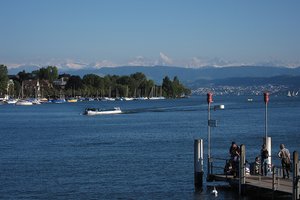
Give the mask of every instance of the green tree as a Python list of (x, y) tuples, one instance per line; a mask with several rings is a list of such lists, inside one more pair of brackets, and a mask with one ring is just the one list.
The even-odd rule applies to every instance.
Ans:
[(17, 74), (19, 78), (20, 83), (21, 83), (25, 80), (29, 80), (31, 77), (31, 73), (26, 73), (26, 71), (24, 70), (22, 71)]
[[(156, 95), (154, 94), (153, 93), (154, 87), (155, 85), (153, 80), (147, 80), (145, 86), (145, 91), (148, 97), (152, 97)], [(151, 92), (152, 90), (152, 94), (150, 94)]]
[(171, 98), (175, 98), (180, 97), (184, 95), (189, 95), (191, 93), (190, 89), (183, 87), (185, 86), (181, 84), (177, 76), (174, 77), (172, 82), (167, 75), (163, 80), (162, 89), (163, 87), (163, 95), (166, 97)]
[(83, 84), (94, 87), (94, 88), (98, 88), (101, 87), (102, 83), (103, 85), (103, 81), (101, 77), (97, 75), (93, 74), (86, 74), (88, 75), (84, 75), (82, 80), (83, 82)]
[(173, 90), (172, 81), (168, 78), (170, 77), (166, 76), (165, 77), (163, 80), (162, 86), (163, 92), (163, 96), (168, 97), (168, 98), (173, 97)]
[(172, 83), (173, 93), (173, 97), (179, 97), (184, 94), (184, 88), (182, 84), (180, 82), (177, 76), (175, 76)]
[[(58, 70), (56, 66), (49, 66), (46, 68), (40, 68), (39, 72), (38, 73), (38, 78), (41, 79), (49, 80), (50, 83), (51, 81), (51, 83), (58, 78)], [(37, 72), (34, 72), (36, 71), (32, 72), (33, 74)]]
[(79, 77), (81, 76), (78, 76), (72, 75), (68, 80), (65, 87), (67, 88), (65, 89), (75, 89), (77, 90), (82, 88), (83, 87), (83, 83), (81, 78)]
[[(135, 94), (132, 96), (147, 96), (146, 93), (147, 78), (146, 77), (143, 73), (139, 72), (138, 72), (131, 75), (130, 76), (132, 80), (131, 81), (130, 87), (134, 92)], [(136, 94), (137, 93), (139, 94)]]
[(14, 80), (14, 96), (16, 97), (20, 96), (21, 92), (21, 85), (19, 81), (18, 80)]
[(0, 65), (0, 93), (1, 95), (5, 94), (7, 90), (7, 86), (8, 82), (7, 67), (3, 65)]
[(85, 74), (82, 80), (85, 87), (84, 89), (87, 96), (98, 96), (99, 92), (101, 93), (101, 91), (103, 88), (104, 84), (104, 80), (100, 76), (93, 74), (87, 74), (86, 76)]

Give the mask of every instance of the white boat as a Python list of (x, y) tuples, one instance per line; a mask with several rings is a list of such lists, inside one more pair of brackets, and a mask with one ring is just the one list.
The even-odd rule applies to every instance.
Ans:
[(39, 99), (38, 99), (32, 99), (31, 102), (36, 105), (42, 104), (41, 103)]
[(24, 100), (20, 100), (18, 101), (17, 101), (15, 105), (29, 106), (34, 104), (30, 101)]
[(161, 96), (159, 97), (149, 97), (149, 100), (162, 100), (166, 98)]
[(121, 114), (122, 112), (120, 108), (118, 107), (116, 107), (112, 109), (103, 109), (91, 108), (87, 108), (84, 113), (86, 115), (98, 115), (113, 114)]
[(126, 101), (130, 101), (134, 100), (134, 98), (128, 97), (126, 97), (122, 98)]
[(105, 97), (101, 100), (104, 101), (115, 101), (115, 98), (107, 97)]
[(149, 98), (145, 97), (136, 97), (138, 98), (134, 98), (134, 100), (147, 100)]
[(55, 99), (51, 100), (52, 103), (59, 104), (64, 103), (67, 101), (64, 99)]
[(16, 104), (18, 100), (19, 99), (9, 99), (5, 101), (7, 104)]

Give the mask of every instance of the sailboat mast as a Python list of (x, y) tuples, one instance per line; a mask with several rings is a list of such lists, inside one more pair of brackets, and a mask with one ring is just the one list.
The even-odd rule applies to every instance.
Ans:
[(24, 84), (22, 80), (21, 94), (21, 98), (23, 99), (24, 95)]

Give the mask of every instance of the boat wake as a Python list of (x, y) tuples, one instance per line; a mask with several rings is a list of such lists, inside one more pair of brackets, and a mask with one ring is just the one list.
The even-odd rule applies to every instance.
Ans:
[(199, 111), (200, 109), (199, 107), (193, 106), (185, 106), (183, 107), (161, 107), (143, 108), (133, 109), (121, 110), (123, 111), (122, 114), (133, 114), (138, 113), (155, 112), (190, 112)]

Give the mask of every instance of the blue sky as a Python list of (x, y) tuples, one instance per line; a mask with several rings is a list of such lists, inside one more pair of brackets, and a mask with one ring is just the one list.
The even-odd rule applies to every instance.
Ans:
[(0, 46), (0, 62), (10, 67), (22, 65), (34, 64), (43, 66), (51, 64), (63, 67), (80, 68), (88, 66), (149, 65), (166, 65), (190, 67), (199, 67), (207, 65), (225, 66), (242, 64), (300, 66), (300, 0), (253, 0), (249, 1), (239, 0), (185, 0), (45, 0), (0, 0), (0, 25), (1, 29)]

